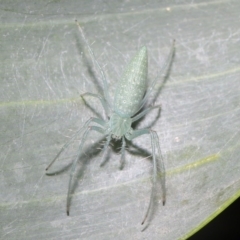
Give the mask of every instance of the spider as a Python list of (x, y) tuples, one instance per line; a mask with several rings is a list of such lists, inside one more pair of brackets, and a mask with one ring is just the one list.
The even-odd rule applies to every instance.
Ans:
[[(160, 175), (162, 182), (162, 201), (164, 206), (166, 197), (165, 176), (164, 166), (161, 154), (159, 140), (158, 136), (156, 132), (148, 128), (139, 129), (135, 130), (131, 127), (133, 123), (140, 119), (155, 108), (160, 108), (160, 106), (146, 106), (147, 101), (153, 90), (157, 82), (158, 78), (151, 82), (149, 86), (147, 86), (147, 77), (148, 63), (147, 48), (144, 46), (139, 50), (128, 65), (122, 78), (117, 84), (113, 102), (110, 100), (108, 86), (105, 75), (90, 46), (80, 25), (76, 19), (76, 23), (93, 61), (99, 69), (101, 74), (101, 79), (103, 83), (103, 95), (88, 92), (83, 94), (82, 97), (86, 96), (90, 96), (98, 99), (105, 111), (107, 119), (92, 117), (87, 121), (85, 123), (83, 127), (78, 130), (70, 140), (64, 145), (56, 156), (46, 169), (47, 171), (60, 155), (80, 133), (83, 133), (76, 158), (75, 159), (72, 164), (68, 188), (66, 209), (67, 215), (69, 215), (70, 205), (70, 190), (73, 177), (76, 166), (81, 154), (85, 142), (92, 130), (101, 133), (107, 138), (103, 148), (103, 152), (105, 153), (110, 143), (111, 139), (117, 139), (122, 141), (121, 152), (120, 168), (123, 167), (125, 160), (126, 139), (130, 141), (145, 134), (149, 136), (151, 140), (153, 167), (153, 181), (150, 199), (148, 207), (142, 222), (143, 225), (148, 216), (153, 202), (158, 173)], [(169, 68), (173, 58), (175, 46), (175, 41), (174, 39), (168, 58), (161, 71)], [(160, 173), (158, 172), (157, 163), (158, 159), (160, 163)]]

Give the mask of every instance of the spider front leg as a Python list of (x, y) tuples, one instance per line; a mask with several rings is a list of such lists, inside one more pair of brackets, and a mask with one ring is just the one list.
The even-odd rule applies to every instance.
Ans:
[[(157, 181), (158, 171), (157, 159), (159, 160), (158, 162), (160, 165), (160, 173), (162, 189), (162, 200), (164, 206), (166, 197), (165, 178), (165, 172), (160, 149), (159, 141), (157, 133), (149, 129), (139, 129), (141, 130), (136, 130), (131, 133), (133, 134), (127, 134), (126, 137), (129, 141), (140, 136), (146, 134), (150, 135), (151, 141), (152, 152), (153, 166), (153, 183), (152, 187), (150, 200), (149, 203), (148, 208), (142, 222), (142, 224), (144, 224), (150, 212), (153, 202), (156, 190), (156, 185)], [(156, 158), (156, 147), (158, 153)]]
[(109, 112), (108, 105), (107, 101), (100, 95), (92, 93), (86, 92), (87, 93), (83, 93), (81, 96), (84, 102), (85, 102), (85, 100), (84, 96), (91, 96), (96, 98), (99, 99), (105, 111), (106, 116), (108, 116)]
[(80, 25), (76, 19), (75, 21), (76, 23), (80, 32), (85, 43), (87, 47), (93, 62), (97, 67), (100, 71), (101, 75), (101, 79), (103, 84), (103, 90), (104, 98), (108, 103), (111, 106), (108, 87), (108, 84), (103, 70), (96, 58), (86, 38), (81, 26)]

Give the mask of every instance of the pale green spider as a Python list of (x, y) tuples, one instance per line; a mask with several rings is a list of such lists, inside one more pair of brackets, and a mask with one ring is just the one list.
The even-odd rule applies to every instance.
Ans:
[[(76, 165), (82, 152), (83, 146), (89, 134), (92, 130), (96, 131), (105, 135), (107, 140), (102, 151), (105, 153), (112, 138), (122, 140), (121, 157), (121, 167), (123, 166), (125, 159), (125, 149), (126, 143), (125, 138), (130, 141), (142, 135), (146, 134), (150, 135), (152, 151), (153, 167), (153, 182), (150, 200), (146, 213), (142, 222), (143, 225), (148, 216), (153, 202), (157, 178), (158, 174), (161, 178), (162, 188), (162, 201), (164, 206), (166, 197), (165, 176), (164, 166), (161, 155), (159, 141), (157, 133), (148, 128), (137, 130), (133, 130), (131, 126), (133, 122), (137, 121), (153, 109), (161, 106), (150, 106), (142, 110), (145, 105), (157, 82), (158, 78), (153, 81), (147, 89), (147, 72), (148, 68), (147, 61), (147, 49), (145, 46), (141, 48), (131, 61), (127, 67), (124, 75), (117, 85), (113, 103), (110, 100), (108, 89), (108, 85), (103, 70), (96, 59), (92, 50), (86, 39), (86, 38), (82, 29), (78, 22), (76, 22), (93, 61), (100, 70), (103, 84), (103, 96), (92, 93), (86, 93), (81, 96), (91, 96), (99, 99), (108, 117), (106, 120), (99, 118), (92, 117), (86, 122), (82, 128), (78, 130), (70, 140), (64, 145), (56, 156), (46, 169), (47, 171), (60, 155), (81, 132), (83, 132), (82, 139), (78, 151), (77, 156), (73, 162), (71, 170), (68, 188), (66, 212), (69, 216), (70, 200), (70, 194), (71, 184)], [(174, 52), (174, 41), (167, 60), (161, 71), (168, 69), (173, 58)], [(158, 173), (157, 160), (159, 160), (160, 166), (160, 173)], [(93, 123), (98, 125), (90, 125)]]

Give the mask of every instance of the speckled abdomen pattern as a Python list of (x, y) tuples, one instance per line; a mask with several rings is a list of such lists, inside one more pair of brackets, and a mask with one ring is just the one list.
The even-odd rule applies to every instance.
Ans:
[(118, 83), (116, 89), (114, 101), (114, 111), (118, 114), (123, 117), (131, 117), (140, 109), (138, 109), (147, 87), (147, 71), (148, 65), (147, 61), (148, 57), (147, 56), (147, 51), (146, 47), (142, 47), (127, 67), (127, 68), (123, 77)]

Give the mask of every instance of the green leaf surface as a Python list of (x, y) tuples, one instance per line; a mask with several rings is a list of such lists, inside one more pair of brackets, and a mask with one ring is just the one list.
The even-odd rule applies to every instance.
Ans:
[[(0, 1), (0, 122), (0, 239), (7, 239), (144, 239), (159, 240), (186, 239), (210, 221), (236, 199), (240, 196), (240, 63), (239, 1), (98, 1), (9, 1)], [(46, 176), (45, 169), (61, 148), (93, 113), (80, 98), (80, 94), (87, 91), (95, 93), (99, 92), (99, 72), (95, 71), (74, 21), (77, 18), (83, 27), (88, 40), (98, 60), (106, 73), (110, 88), (109, 94), (113, 97), (117, 81), (121, 78), (124, 68), (140, 47), (144, 45), (148, 48), (149, 60), (149, 82), (156, 77), (168, 54), (172, 40), (176, 39), (176, 52), (169, 77), (162, 87), (155, 104), (161, 104), (161, 116), (152, 127), (158, 133), (166, 171), (167, 202), (163, 207), (161, 203), (161, 191), (158, 192), (158, 202), (155, 207), (153, 216), (148, 228), (142, 233), (141, 222), (148, 205), (151, 187), (152, 162), (146, 155), (151, 153), (150, 139), (142, 136), (133, 142), (142, 149), (142, 154), (127, 153), (125, 166), (122, 171), (118, 170), (120, 155), (111, 150), (110, 160), (101, 168), (101, 154), (92, 151), (101, 147), (99, 134), (92, 134), (88, 140), (83, 157), (78, 166), (71, 200), (70, 217), (66, 216), (66, 197), (71, 163), (77, 152), (81, 135), (51, 169), (53, 176)], [(136, 127), (141, 128), (151, 125), (156, 117), (156, 111), (152, 111)], [(102, 115), (103, 111), (99, 102), (89, 98), (89, 103), (95, 107), (97, 113)]]

